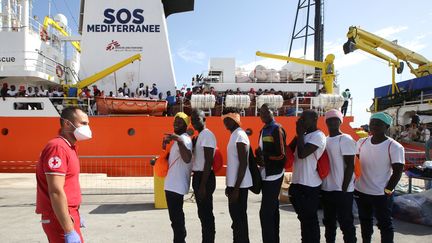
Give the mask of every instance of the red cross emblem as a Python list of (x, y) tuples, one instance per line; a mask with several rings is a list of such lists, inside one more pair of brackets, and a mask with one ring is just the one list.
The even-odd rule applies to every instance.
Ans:
[(60, 158), (56, 156), (51, 158), (50, 158), (48, 162), (49, 167), (52, 169), (56, 169), (60, 167), (61, 166), (61, 162), (62, 162)]

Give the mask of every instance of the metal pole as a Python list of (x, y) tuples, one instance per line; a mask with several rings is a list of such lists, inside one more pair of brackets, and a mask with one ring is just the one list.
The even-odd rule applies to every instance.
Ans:
[(221, 111), (221, 116), (223, 114), (224, 106), (224, 101), (225, 97), (222, 97)]
[(298, 101), (298, 95), (296, 98), (296, 105), (295, 103), (296, 108), (295, 112), (295, 116), (298, 116), (298, 110), (299, 106), (298, 103), (299, 99)]
[(423, 91), (421, 91), (421, 104), (423, 104)]

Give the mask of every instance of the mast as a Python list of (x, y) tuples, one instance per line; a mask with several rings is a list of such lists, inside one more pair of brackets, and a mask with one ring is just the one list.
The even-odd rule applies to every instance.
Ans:
[[(292, 37), (290, 41), (290, 45), (289, 49), (288, 56), (291, 56), (292, 49), (294, 40), (304, 40), (303, 54), (306, 58), (307, 49), (308, 45), (308, 39), (310, 36), (314, 36), (314, 61), (323, 61), (323, 42), (324, 38), (323, 34), (324, 30), (323, 12), (324, 0), (299, 0), (298, 2), (293, 31), (292, 32)], [(306, 21), (305, 25), (297, 26), (298, 24), (299, 14), (302, 10), (302, 14), (306, 14)], [(311, 26), (311, 8), (314, 7), (314, 27)]]

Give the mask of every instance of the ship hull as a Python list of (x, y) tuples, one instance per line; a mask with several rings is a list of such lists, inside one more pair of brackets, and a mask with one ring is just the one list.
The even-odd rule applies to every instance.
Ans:
[[(152, 176), (153, 172), (150, 162), (152, 157), (161, 154), (161, 142), (164, 133), (172, 132), (173, 117), (129, 116), (107, 117), (102, 116), (98, 117), (90, 117), (90, 125), (94, 135), (91, 140), (77, 143), (79, 155), (84, 157), (81, 161), (81, 173), (103, 173), (109, 176)], [(17, 173), (33, 173), (40, 154), (47, 142), (58, 134), (59, 128), (59, 118), (43, 117), (28, 118), (24, 117), (0, 117), (0, 172)], [(230, 133), (226, 130), (220, 117), (207, 117), (207, 127), (213, 131), (217, 138), (217, 143), (224, 157), (224, 164), (226, 164), (226, 148)], [(258, 142), (259, 131), (262, 127), (262, 123), (259, 117), (242, 117), (242, 129), (249, 129), (253, 132), (250, 137), (251, 145), (255, 148)], [(287, 140), (290, 141), (295, 135), (295, 127), (296, 117), (277, 117), (276, 120), (281, 123), (287, 132)], [(342, 125), (341, 130), (357, 139), (358, 137), (348, 123), (354, 120), (349, 116)], [(324, 118), (320, 117), (318, 123), (320, 129), (327, 133)], [(225, 167), (216, 174), (225, 175)]]

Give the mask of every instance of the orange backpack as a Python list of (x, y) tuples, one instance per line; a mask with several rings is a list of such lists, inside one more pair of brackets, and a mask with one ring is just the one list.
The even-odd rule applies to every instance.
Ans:
[(287, 143), (285, 146), (285, 154), (286, 158), (285, 167), (285, 171), (292, 171), (293, 166), (295, 158), (294, 153), (291, 149), (291, 148)]
[(166, 177), (168, 173), (168, 170), (176, 163), (179, 158), (180, 160), (180, 156), (177, 158), (175, 160), (170, 166), (169, 163), (169, 157), (171, 148), (173, 144), (174, 143), (170, 143), (170, 145), (169, 143), (164, 151), (163, 149), (163, 151), (157, 159), (154, 166), (154, 172), (156, 176), (161, 177)]
[[(326, 150), (325, 149), (323, 153), (321, 156), (317, 161), (317, 171), (321, 179), (323, 179), (327, 177), (330, 172), (330, 162), (328, 154)], [(315, 152), (314, 154), (315, 158), (316, 158)]]
[[(317, 160), (317, 170), (319, 175), (321, 179), (323, 179), (329, 174), (330, 170), (330, 163), (328, 154), (325, 149), (322, 155), (319, 159), (317, 159), (315, 153), (313, 153), (315, 157)], [(292, 169), (294, 162), (295, 158), (294, 153), (291, 149), (289, 145), (285, 145), (286, 156), (286, 160), (285, 167), (286, 171), (292, 171)]]
[(222, 154), (219, 148), (217, 147), (216, 146), (215, 151), (213, 163), (213, 171), (216, 172), (220, 170), (223, 166), (223, 159)]

